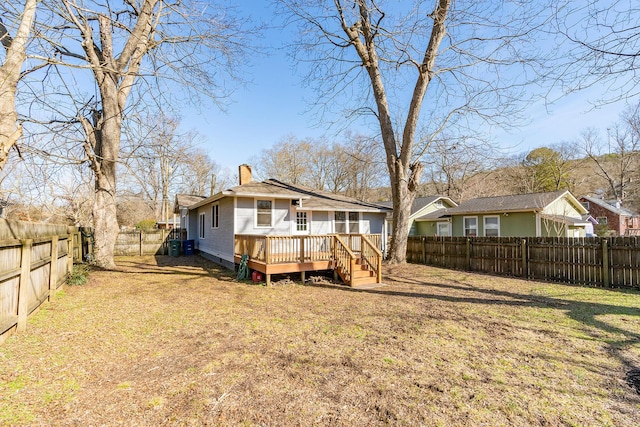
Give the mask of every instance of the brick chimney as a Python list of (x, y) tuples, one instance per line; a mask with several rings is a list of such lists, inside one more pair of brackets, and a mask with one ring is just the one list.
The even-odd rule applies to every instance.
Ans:
[(250, 166), (246, 164), (243, 164), (239, 166), (239, 184), (241, 185), (249, 183), (252, 181), (252, 173), (251, 166)]

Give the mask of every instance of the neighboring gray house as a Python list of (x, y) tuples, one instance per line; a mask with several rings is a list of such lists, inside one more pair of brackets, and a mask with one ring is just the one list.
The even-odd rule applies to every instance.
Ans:
[[(319, 256), (314, 251), (322, 238), (332, 235), (365, 235), (374, 240), (381, 250), (386, 246), (385, 218), (390, 209), (386, 207), (327, 192), (311, 190), (301, 186), (287, 184), (274, 179), (258, 182), (251, 181), (251, 168), (244, 164), (240, 168), (240, 185), (199, 201), (188, 207), (188, 239), (193, 239), (197, 248), (202, 255), (229, 268), (233, 268), (243, 253), (252, 252), (246, 245), (261, 245), (255, 254), (248, 253), (252, 261), (274, 264), (271, 258), (275, 253), (294, 252), (307, 266), (297, 265), (293, 271), (304, 271), (319, 270), (318, 265), (310, 265)], [(262, 271), (269, 275), (269, 267), (255, 265), (250, 268)], [(315, 241), (288, 238), (299, 236), (313, 236)], [(328, 251), (329, 241), (324, 239), (323, 250)], [(295, 246), (285, 246), (296, 240)], [(276, 246), (276, 238), (280, 239)], [(272, 242), (265, 246), (267, 241)]]
[[(174, 215), (179, 215), (179, 220), (177, 223), (180, 229), (188, 229), (188, 218), (189, 206), (193, 205), (207, 198), (204, 196), (188, 194), (178, 194), (175, 196), (174, 209)], [(174, 223), (176, 222), (174, 218)]]

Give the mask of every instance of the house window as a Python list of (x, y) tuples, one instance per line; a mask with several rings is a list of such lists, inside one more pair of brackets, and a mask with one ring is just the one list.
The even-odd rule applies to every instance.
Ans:
[(334, 215), (335, 229), (335, 233), (342, 234), (358, 234), (360, 229), (359, 216), (359, 212), (352, 212), (336, 211)]
[(204, 239), (205, 237), (205, 213), (203, 212), (199, 214), (199, 237), (200, 239)]
[(215, 203), (217, 204), (212, 205), (212, 228), (219, 228), (219, 204)]
[(357, 212), (349, 212), (349, 233), (352, 234), (358, 234), (359, 232), (359, 213)]
[(491, 237), (500, 237), (500, 225), (499, 216), (484, 216), (484, 236)]
[(335, 232), (339, 234), (346, 234), (346, 212), (342, 211), (337, 211), (334, 216), (335, 224)]
[(597, 217), (598, 224), (608, 224), (608, 220), (606, 216), (601, 216), (603, 217)]
[(450, 224), (447, 222), (440, 222), (438, 223), (437, 224), (437, 236), (446, 237), (450, 237), (451, 235), (450, 228)]
[(307, 212), (296, 212), (296, 231), (308, 231), (308, 229)]
[(477, 217), (465, 217), (463, 218), (464, 224), (464, 236), (469, 237), (473, 237), (477, 236)]
[(436, 200), (438, 201), (434, 202), (434, 206), (438, 209), (442, 209), (444, 207), (443, 202), (442, 200)]
[(587, 201), (583, 202), (581, 202), (582, 206), (586, 209), (589, 210), (590, 208), (590, 203)]
[(272, 227), (272, 218), (273, 214), (272, 212), (273, 200), (256, 200), (256, 227)]

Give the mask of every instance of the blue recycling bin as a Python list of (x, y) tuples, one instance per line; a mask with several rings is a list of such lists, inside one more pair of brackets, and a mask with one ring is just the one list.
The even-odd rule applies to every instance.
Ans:
[(194, 253), (194, 240), (185, 240), (183, 243), (183, 254), (186, 256), (195, 254)]

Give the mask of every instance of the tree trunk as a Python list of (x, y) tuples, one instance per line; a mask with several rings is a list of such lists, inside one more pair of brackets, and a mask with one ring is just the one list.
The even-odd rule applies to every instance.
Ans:
[(100, 176), (95, 178), (95, 199), (93, 207), (93, 218), (95, 239), (94, 254), (96, 264), (103, 268), (112, 270), (116, 268), (114, 260), (114, 249), (119, 229), (116, 215), (115, 182), (115, 163), (111, 161), (110, 165), (102, 164), (102, 172)]
[[(17, 116), (15, 103), (17, 84), (20, 79), (22, 66), (26, 57), (25, 50), (26, 44), (36, 12), (37, 0), (26, 0), (17, 34), (6, 49), (5, 61), (0, 68), (0, 172), (6, 164), (10, 149), (15, 145), (22, 135), (22, 128), (17, 122)], [(10, 36), (6, 33), (4, 41)]]

